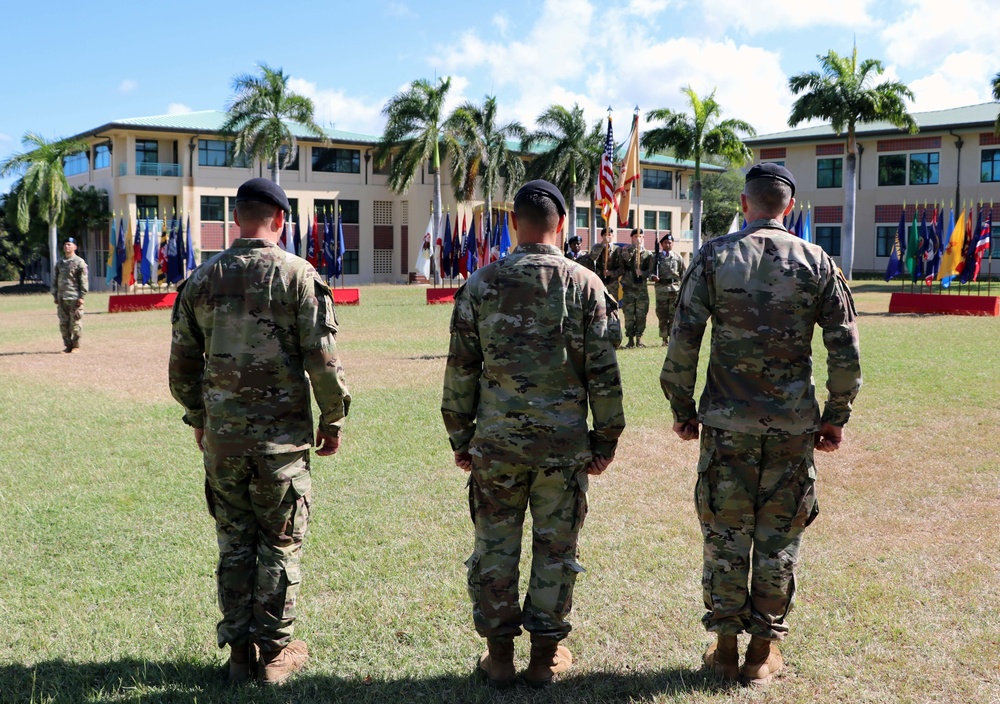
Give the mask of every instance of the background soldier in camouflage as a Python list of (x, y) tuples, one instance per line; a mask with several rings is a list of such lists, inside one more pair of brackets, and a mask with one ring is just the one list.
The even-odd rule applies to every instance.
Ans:
[(614, 256), (617, 249), (612, 243), (612, 234), (608, 227), (603, 227), (600, 233), (600, 241), (592, 246), (587, 255), (591, 263), (587, 268), (596, 273), (607, 288), (613, 298), (618, 301), (619, 291), (618, 274), (614, 269)]
[(652, 253), (643, 248), (642, 239), (643, 234), (641, 229), (633, 229), (630, 235), (631, 245), (615, 250), (613, 267), (620, 278), (622, 289), (621, 307), (625, 322), (625, 336), (629, 339), (626, 348), (643, 347), (641, 338), (644, 333), (649, 309), (649, 293), (646, 278), (652, 273), (655, 262)]
[[(788, 634), (786, 621), (795, 589), (794, 574), (802, 532), (818, 515), (813, 450), (836, 451), (862, 381), (854, 303), (846, 281), (829, 254), (785, 231), (780, 220), (794, 207), (794, 178), (783, 166), (763, 163), (749, 170), (741, 203), (748, 226), (739, 232), (705, 242), (684, 278), (660, 382), (673, 410), (675, 432), (684, 440), (696, 439), (703, 424), (695, 499), (704, 537), (704, 625), (719, 636), (705, 654), (705, 665), (723, 678), (741, 676), (753, 683), (764, 684), (784, 666), (776, 644)], [(821, 416), (812, 379), (812, 339), (815, 325), (820, 325), (828, 355), (828, 400)], [(696, 416), (693, 395), (700, 347), (707, 320), (712, 319), (711, 353), (704, 392)], [(737, 635), (745, 630), (752, 635), (742, 669), (738, 664)]]
[[(598, 475), (612, 463), (618, 438), (624, 428), (621, 384), (614, 348), (609, 338), (607, 310), (616, 304), (595, 274), (568, 260), (556, 245), (567, 211), (559, 189), (545, 181), (531, 181), (520, 189), (514, 200), (514, 218), (520, 245), (508, 256), (475, 272), (456, 294), (441, 410), (458, 467), (470, 472), (470, 504), (475, 524), (475, 550), (467, 562), (469, 591), (477, 633), (487, 638), (488, 648), (479, 665), (494, 685), (507, 686), (514, 680), (514, 640), (523, 627), (531, 633), (531, 658), (524, 677), (532, 686), (544, 686), (573, 662), (569, 650), (559, 644), (571, 630), (568, 622), (575, 580), (583, 569), (577, 561), (577, 537), (587, 511), (588, 474)], [(517, 589), (523, 520), (530, 506), (533, 524), (533, 553), (528, 591), (522, 610)], [(593, 418), (593, 428), (588, 434), (587, 405)]]
[(215, 519), (220, 556), (217, 574), (219, 603), (223, 616), (217, 627), (219, 647), (230, 645), (230, 681), (248, 680), (254, 657), (254, 642), (260, 651), (259, 678), (265, 683), (281, 683), (307, 660), (306, 643), (292, 640), (300, 578), (300, 554), (310, 515), (311, 487), (309, 456), (313, 430), (309, 385), (310, 381), (321, 415), (316, 437), (317, 455), (332, 455), (339, 449), (341, 429), (350, 401), (336, 347), (337, 322), (331, 291), (309, 263), (276, 247), (289, 205), (283, 190), (266, 179), (251, 179), (238, 189), (235, 214), (241, 235), (230, 247), (200, 266), (180, 289), (173, 309), (173, 337), (169, 367), (170, 392), (185, 407), (184, 421), (194, 428), (195, 440), (204, 453), (208, 507)]
[(57, 309), (60, 328), (65, 347), (64, 352), (71, 353), (79, 349), (82, 330), (82, 319), (84, 300), (88, 292), (88, 267), (85, 261), (76, 254), (77, 247), (73, 238), (68, 238), (63, 247), (64, 258), (59, 261), (55, 269), (55, 279), (52, 287), (54, 299)]
[(680, 289), (680, 282), (686, 268), (683, 258), (672, 251), (673, 243), (673, 236), (668, 232), (660, 240), (661, 250), (650, 279), (654, 283), (655, 309), (659, 324), (659, 333), (664, 345), (667, 344), (670, 328), (675, 311)]

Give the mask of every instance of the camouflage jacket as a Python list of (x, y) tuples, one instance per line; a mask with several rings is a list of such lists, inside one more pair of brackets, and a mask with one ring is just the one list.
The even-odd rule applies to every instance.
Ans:
[(75, 254), (70, 257), (61, 259), (57, 264), (55, 270), (55, 280), (52, 288), (55, 301), (84, 299), (89, 290), (88, 273), (88, 266), (82, 258)]
[[(498, 461), (543, 466), (567, 466), (587, 463), (593, 454), (613, 458), (619, 437), (625, 426), (620, 375), (615, 350), (608, 336), (608, 312), (617, 306), (595, 274), (568, 259), (554, 245), (526, 244), (518, 246), (510, 255), (475, 272), (456, 293), (441, 409), (452, 447)], [(588, 433), (588, 404), (594, 428)]]
[[(697, 416), (705, 425), (738, 432), (806, 434), (817, 430), (821, 421), (841, 426), (848, 422), (852, 403), (861, 386), (860, 350), (854, 303), (846, 281), (831, 257), (819, 247), (790, 234), (776, 220), (758, 220), (739, 232), (709, 240), (701, 248), (682, 282), (677, 311), (660, 380), (677, 422), (696, 417), (693, 396), (700, 348), (707, 321), (712, 320), (711, 349), (706, 381)], [(821, 418), (812, 376), (812, 337), (816, 325), (820, 326), (828, 356), (828, 399)]]
[[(589, 264), (584, 264), (588, 269), (595, 272), (605, 285), (609, 286), (613, 283), (615, 284), (613, 294), (617, 292), (617, 282), (619, 274), (614, 270), (615, 252), (617, 248), (613, 245), (607, 246), (607, 261), (605, 262), (605, 246), (599, 242), (593, 246), (587, 254)], [(607, 276), (604, 275), (605, 267), (605, 263), (607, 264)]]
[[(648, 277), (653, 272), (654, 258), (652, 253), (647, 250), (642, 250), (638, 253), (635, 246), (629, 245), (623, 248), (618, 248), (613, 252), (612, 261), (612, 267), (620, 278), (622, 287), (627, 289), (644, 288)], [(637, 268), (636, 264), (636, 256), (640, 257)], [(635, 276), (638, 269), (639, 275)]]
[(337, 322), (331, 291), (308, 262), (285, 251), (264, 239), (240, 239), (196, 269), (178, 292), (172, 313), (173, 332), (169, 366), (169, 383), (172, 394), (185, 409), (185, 423), (205, 430), (206, 447), (221, 455), (274, 454), (301, 450), (313, 445), (313, 425), (309, 389), (310, 382), (321, 413), (320, 430), (338, 436), (351, 401), (336, 347)]
[(673, 251), (669, 252), (661, 251), (653, 273), (659, 280), (654, 284), (659, 289), (670, 291), (678, 291), (680, 288), (680, 283), (686, 269), (686, 266), (683, 259), (680, 255)]

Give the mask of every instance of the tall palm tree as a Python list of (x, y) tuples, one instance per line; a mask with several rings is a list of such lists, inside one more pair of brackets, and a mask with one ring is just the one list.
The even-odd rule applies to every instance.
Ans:
[[(441, 160), (441, 142), (445, 141), (445, 147), (452, 143), (444, 128), (444, 103), (452, 80), (448, 77), (439, 79), (436, 85), (424, 79), (418, 79), (412, 82), (408, 88), (392, 97), (383, 108), (382, 113), (387, 119), (387, 124), (374, 152), (376, 165), (382, 165), (389, 161), (387, 184), (393, 191), (401, 194), (408, 190), (424, 162), (430, 162), (433, 179), (433, 226), (436, 241), (442, 213), (440, 168)], [(439, 275), (434, 267), (434, 278), (437, 283)]]
[(459, 106), (446, 121), (446, 128), (456, 141), (456, 148), (452, 154), (453, 186), (457, 199), (467, 201), (473, 198), (478, 185), (483, 196), (487, 213), (492, 213), (492, 197), (499, 189), (504, 198), (510, 198), (524, 180), (525, 166), (518, 153), (509, 147), (507, 140), (521, 142), (528, 134), (518, 121), (498, 124), (496, 98), (488, 95), (481, 107), (468, 101)]
[[(1000, 71), (993, 78), (991, 82), (993, 100), (999, 102), (1000, 102)], [(995, 125), (995, 134), (1000, 135), (1000, 115), (998, 115)]]
[(522, 141), (521, 150), (526, 152), (536, 148), (544, 149), (534, 157), (528, 167), (528, 175), (532, 178), (545, 178), (559, 187), (566, 197), (569, 213), (570, 232), (575, 234), (576, 222), (576, 196), (578, 187), (581, 183), (585, 192), (592, 192), (597, 182), (603, 145), (600, 121), (589, 132), (580, 106), (575, 103), (571, 109), (553, 103), (536, 120), (537, 129)]
[(89, 145), (86, 141), (61, 139), (49, 142), (35, 133), (27, 132), (21, 142), (28, 150), (10, 157), (0, 164), (0, 178), (16, 173), (23, 173), (16, 203), (17, 223), (19, 230), (26, 232), (30, 224), (30, 207), (32, 198), (36, 200), (41, 218), (49, 225), (49, 240), (50, 274), (54, 283), (54, 272), (58, 257), (58, 226), (62, 220), (65, 204), (69, 197), (70, 188), (64, 170), (64, 159), (88, 150)]
[(671, 150), (676, 158), (695, 161), (694, 175), (691, 184), (693, 195), (692, 221), (693, 237), (693, 251), (697, 252), (700, 247), (702, 225), (701, 176), (701, 162), (706, 157), (719, 157), (735, 167), (741, 166), (753, 158), (752, 151), (744, 144), (738, 132), (753, 137), (757, 133), (749, 123), (736, 119), (721, 120), (722, 109), (715, 99), (715, 90), (703, 98), (698, 96), (690, 85), (681, 90), (688, 97), (691, 114), (664, 109), (651, 110), (646, 117), (647, 121), (663, 120), (663, 126), (647, 130), (641, 139), (642, 147), (649, 153)]
[(788, 122), (790, 128), (810, 119), (828, 120), (837, 135), (847, 132), (847, 150), (844, 168), (844, 183), (845, 199), (841, 262), (846, 278), (852, 278), (854, 251), (855, 213), (857, 186), (857, 150), (856, 125), (883, 120), (914, 134), (918, 128), (914, 118), (908, 113), (904, 100), (914, 98), (913, 93), (905, 84), (895, 81), (888, 81), (875, 85), (874, 80), (884, 72), (882, 61), (867, 58), (859, 63), (856, 45), (851, 56), (842, 56), (831, 49), (825, 56), (817, 56), (822, 70), (803, 73), (789, 78), (789, 87), (795, 96), (801, 94), (793, 105)]
[(240, 74), (233, 78), (234, 97), (228, 108), (228, 115), (220, 131), (234, 136), (234, 152), (244, 154), (250, 159), (259, 159), (271, 165), (271, 178), (276, 183), (280, 182), (280, 168), (291, 165), (297, 154), (297, 138), (288, 122), (295, 123), (316, 137), (323, 138), (325, 134), (314, 118), (314, 105), (311, 99), (294, 93), (288, 89), (289, 76), (281, 69), (273, 70), (265, 64), (260, 64), (260, 75)]

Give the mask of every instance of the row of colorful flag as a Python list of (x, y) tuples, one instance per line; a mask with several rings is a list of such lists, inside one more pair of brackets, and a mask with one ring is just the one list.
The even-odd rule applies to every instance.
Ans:
[(452, 227), (450, 214), (446, 213), (436, 231), (442, 233), (435, 239), (433, 213), (429, 219), (415, 265), (415, 271), (429, 280), (437, 273), (442, 278), (466, 277), (479, 268), (506, 256), (512, 247), (508, 222), (508, 214), (505, 210), (490, 226), (491, 213), (484, 212), (472, 214), (471, 227), (467, 227), (467, 216), (462, 214), (460, 226), (458, 212), (454, 217), (454, 227)]
[(972, 225), (974, 204), (970, 205), (967, 218), (964, 203), (956, 221), (954, 207), (948, 209), (948, 219), (946, 225), (944, 203), (940, 207), (935, 203), (928, 217), (928, 207), (924, 207), (918, 224), (916, 208), (911, 223), (907, 227), (904, 204), (885, 276), (886, 281), (905, 273), (910, 275), (912, 282), (922, 281), (929, 286), (936, 280), (946, 289), (956, 278), (961, 284), (978, 281), (983, 256), (990, 247), (992, 228), (992, 202), (987, 209), (980, 202), (975, 226)]
[(107, 285), (130, 286), (137, 284), (156, 285), (175, 284), (183, 280), (188, 272), (197, 266), (191, 241), (190, 214), (187, 218), (186, 233), (180, 217), (176, 217), (171, 221), (145, 220), (144, 227), (142, 220), (137, 218), (134, 232), (131, 219), (126, 220), (122, 214), (118, 219), (112, 218), (110, 223), (106, 278)]
[(308, 218), (304, 238), (298, 215), (294, 216), (294, 224), (288, 219), (278, 242), (279, 247), (297, 256), (304, 258), (320, 272), (325, 274), (328, 281), (341, 278), (344, 272), (343, 261), (345, 246), (342, 211), (337, 218), (324, 209), (322, 213), (322, 224), (318, 212), (315, 220)]

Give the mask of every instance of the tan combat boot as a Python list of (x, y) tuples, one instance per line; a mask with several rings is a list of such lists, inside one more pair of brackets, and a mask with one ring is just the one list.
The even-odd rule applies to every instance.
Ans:
[(559, 644), (559, 639), (551, 637), (541, 637), (532, 635), (531, 644), (531, 652), (529, 664), (524, 673), (524, 679), (531, 687), (540, 688), (550, 685), (557, 675), (569, 670), (573, 662), (571, 651), (566, 647)]
[(739, 657), (737, 639), (737, 635), (718, 635), (717, 640), (708, 647), (703, 657), (704, 666), (716, 676), (725, 680), (736, 680), (739, 675)]
[(774, 676), (783, 669), (783, 660), (778, 648), (773, 642), (757, 636), (752, 636), (746, 652), (744, 663), (740, 671), (743, 678), (750, 684), (759, 686), (768, 684)]
[(306, 643), (300, 640), (294, 640), (281, 650), (270, 652), (261, 651), (258, 672), (258, 679), (263, 684), (271, 684), (276, 685), (284, 683), (292, 674), (302, 669), (308, 658), (308, 651)]
[(487, 640), (487, 649), (480, 658), (478, 665), (479, 670), (485, 674), (490, 684), (499, 689), (505, 689), (513, 683), (516, 677), (516, 671), (514, 665), (514, 640), (512, 636), (505, 638), (491, 638)]
[(256, 647), (248, 641), (242, 644), (230, 644), (230, 654), (228, 668), (229, 668), (228, 677), (230, 684), (239, 684), (244, 683), (250, 680), (252, 668), (255, 664)]

